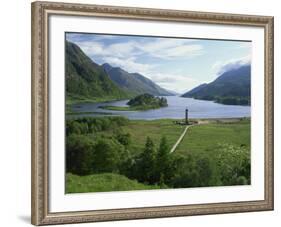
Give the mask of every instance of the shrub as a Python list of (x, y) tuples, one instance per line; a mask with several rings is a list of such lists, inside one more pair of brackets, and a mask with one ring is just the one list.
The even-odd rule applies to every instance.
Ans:
[(198, 186), (198, 181), (199, 175), (197, 169), (196, 171), (196, 167), (194, 159), (191, 155), (184, 156), (180, 155), (175, 155), (173, 162), (174, 175), (169, 183), (169, 185), (174, 187), (177, 188), (182, 188), (189, 187)]
[(121, 156), (125, 151), (124, 147), (120, 144), (114, 140), (110, 139), (102, 138), (103, 139), (99, 139), (94, 148), (93, 161), (93, 170), (95, 173), (108, 172), (114, 172), (118, 173), (119, 171), (119, 167), (121, 160)]
[(73, 134), (68, 137), (67, 136), (66, 151), (66, 166), (67, 172), (70, 172), (79, 175), (84, 175), (92, 173), (92, 164), (94, 149), (94, 143), (87, 137), (86, 136)]
[(115, 129), (121, 126), (127, 125), (129, 121), (126, 117), (105, 117), (101, 118), (97, 117), (98, 118), (90, 117), (86, 117), (75, 119), (70, 119), (66, 121), (66, 133), (67, 135), (74, 134), (88, 134), (92, 133), (111, 129)]
[(230, 144), (220, 144), (217, 149), (218, 149), (218, 154), (216, 157), (216, 164), (218, 171), (218, 175), (219, 173), (221, 177), (221, 181), (223, 185), (232, 185), (242, 181), (240, 177), (243, 176), (250, 184), (250, 153), (248, 149), (242, 146), (234, 146)]
[(115, 137), (118, 142), (123, 145), (127, 147), (131, 142), (131, 135), (128, 133), (123, 133), (119, 131), (118, 131), (116, 132), (115, 133)]

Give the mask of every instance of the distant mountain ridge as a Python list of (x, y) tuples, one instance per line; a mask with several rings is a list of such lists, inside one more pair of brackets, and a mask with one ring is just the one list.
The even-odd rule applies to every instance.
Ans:
[(79, 101), (87, 100), (98, 101), (103, 100), (107, 100), (127, 98), (128, 94), (117, 86), (104, 71), (104, 69), (100, 66), (91, 60), (76, 44), (66, 41), (65, 47), (66, 49), (65, 61), (66, 87), (67, 101), (74, 100), (74, 101), (81, 100)]
[(165, 96), (174, 95), (173, 93), (161, 87), (149, 79), (142, 75), (138, 73), (129, 73), (121, 68), (119, 67), (112, 67), (110, 64), (106, 63), (102, 65), (102, 66), (111, 79), (113, 81), (121, 88), (127, 92), (133, 94), (141, 94), (148, 93), (154, 95), (161, 96)]
[(184, 95), (189, 95), (190, 96), (197, 93), (199, 91), (203, 88), (207, 86), (209, 84), (205, 83), (202, 83), (204, 84), (201, 84), (198, 86), (189, 91), (183, 95), (181, 96), (184, 97), (186, 96)]
[(96, 63), (83, 52), (79, 46), (66, 40), (65, 47), (65, 70), (67, 103), (75, 102), (94, 101), (105, 101), (123, 99), (131, 98), (137, 95), (147, 93), (158, 96), (173, 95), (172, 93), (159, 86), (149, 79), (138, 73), (129, 73), (118, 67), (113, 67), (107, 63), (100, 65)]
[(223, 73), (216, 79), (212, 82), (207, 84), (202, 84), (194, 88), (186, 93), (181, 96), (183, 97), (188, 97), (197, 99), (210, 100), (215, 101), (219, 103), (235, 105), (250, 105), (251, 87), (251, 65), (244, 65), (237, 68), (231, 69)]

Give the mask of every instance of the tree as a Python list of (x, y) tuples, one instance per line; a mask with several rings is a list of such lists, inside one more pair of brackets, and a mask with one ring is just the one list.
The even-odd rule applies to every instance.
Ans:
[(168, 106), (167, 99), (163, 97), (161, 97), (160, 100), (160, 106), (163, 107)]
[(185, 156), (181, 155), (175, 155), (172, 163), (172, 167), (174, 171), (173, 178), (169, 181), (169, 185), (176, 188), (182, 188), (189, 187), (198, 186), (198, 179), (199, 175), (196, 169), (194, 158), (190, 154)]
[(198, 181), (198, 186), (210, 186), (210, 183), (212, 175), (212, 169), (209, 158), (205, 157), (201, 157), (203, 158), (198, 159), (196, 163), (196, 164), (198, 171), (199, 176)]
[(123, 145), (127, 147), (131, 142), (131, 137), (130, 133), (123, 133), (119, 131), (117, 131), (115, 132), (116, 136), (115, 136), (118, 142)]
[(156, 97), (150, 94), (146, 93), (137, 96), (129, 101), (127, 104), (130, 106), (136, 107), (141, 106), (150, 106), (156, 108), (168, 106), (167, 99), (163, 97)]
[(95, 151), (93, 157), (93, 168), (94, 172), (119, 172), (119, 167), (121, 160), (121, 156), (124, 151), (124, 147), (113, 139), (109, 139), (104, 138), (100, 139), (99, 139), (95, 146)]
[(171, 165), (172, 158), (169, 152), (169, 146), (168, 146), (166, 137), (162, 137), (160, 143), (157, 155), (156, 165), (157, 177), (157, 182), (164, 181), (165, 183), (172, 177), (173, 173)]
[(66, 128), (66, 133), (67, 135), (74, 134), (83, 134), (84, 130), (83, 125), (80, 124), (80, 122), (71, 120), (72, 121), (67, 121)]
[(143, 182), (147, 182), (151, 184), (156, 182), (157, 177), (155, 173), (155, 167), (156, 155), (157, 155), (156, 151), (154, 147), (154, 144), (150, 137), (147, 137), (145, 148), (140, 157), (138, 165), (138, 171), (137, 176), (138, 174), (138, 179)]
[(73, 134), (69, 136), (68, 136), (66, 142), (67, 140), (66, 147), (66, 166), (67, 172), (70, 172), (74, 174), (83, 175), (91, 174), (92, 172), (92, 164), (94, 149), (94, 143), (87, 137), (83, 135), (79, 135)]

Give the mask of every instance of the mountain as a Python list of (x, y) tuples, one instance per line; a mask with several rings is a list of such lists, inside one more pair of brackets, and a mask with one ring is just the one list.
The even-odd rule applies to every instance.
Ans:
[(168, 91), (163, 88), (162, 88), (149, 79), (138, 73), (129, 73), (119, 67), (112, 67), (110, 64), (106, 63), (102, 65), (102, 66), (111, 79), (113, 81), (121, 88), (125, 91), (131, 94), (135, 95), (147, 93), (154, 95), (163, 96), (175, 95), (173, 93)]
[(178, 92), (168, 89), (164, 89), (173, 95), (176, 96), (180, 95), (179, 94)]
[(119, 99), (128, 97), (128, 94), (117, 86), (104, 71), (103, 67), (102, 67), (91, 60), (76, 44), (66, 41), (66, 57), (65, 55), (66, 63), (66, 87), (67, 99), (72, 101), (83, 100), (106, 100)]
[(251, 90), (250, 92), (251, 78), (251, 65), (244, 65), (237, 68), (231, 69), (223, 73), (216, 79), (212, 82), (208, 84), (202, 84), (194, 88), (188, 92), (182, 95), (182, 97), (188, 97), (198, 99), (209, 100), (213, 100), (219, 103), (237, 105), (250, 105), (250, 96)]
[(181, 96), (184, 97), (189, 97), (184, 95), (188, 95), (191, 96), (195, 94), (203, 88), (207, 86), (209, 84), (206, 83), (204, 83), (194, 88)]

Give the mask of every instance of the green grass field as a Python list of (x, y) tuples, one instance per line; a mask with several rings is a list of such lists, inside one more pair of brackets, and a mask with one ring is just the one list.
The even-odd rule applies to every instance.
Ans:
[(110, 173), (98, 174), (89, 175), (85, 176), (79, 176), (72, 174), (68, 173), (66, 176), (66, 193), (72, 193), (95, 192), (99, 192), (116, 191), (139, 190), (159, 189), (161, 187), (150, 185), (145, 185), (140, 183), (135, 180), (131, 180), (126, 177), (122, 175)]
[[(149, 137), (153, 140), (155, 145), (158, 146), (162, 137), (165, 136), (167, 140), (169, 148), (173, 148), (172, 147), (178, 139), (181, 134), (184, 130), (185, 126), (174, 124), (172, 119), (163, 119), (159, 120), (153, 120), (149, 121), (143, 120), (130, 120), (128, 125), (120, 127), (120, 130), (125, 133), (129, 133), (131, 135), (131, 139), (132, 143), (130, 145), (130, 149), (133, 153), (138, 154), (142, 151), (146, 142), (147, 137)], [(110, 137), (114, 134), (114, 130), (108, 130), (100, 132), (93, 136), (94, 139), (98, 135), (104, 137)]]
[(133, 111), (137, 109), (134, 109), (128, 106), (100, 106), (99, 108), (108, 110), (121, 111)]
[(238, 146), (242, 146), (250, 150), (250, 120), (241, 120), (241, 121), (230, 123), (214, 123), (198, 125), (191, 127), (182, 141), (175, 152), (183, 154), (190, 153), (195, 153), (199, 155), (203, 153), (207, 153), (214, 156), (216, 149), (219, 144), (229, 144)]
[(173, 120), (169, 119), (163, 119), (159, 120), (154, 120), (150, 121), (140, 120), (134, 120), (130, 121), (129, 125), (121, 127), (123, 131), (131, 134), (132, 144), (130, 145), (132, 151), (136, 151), (136, 153), (139, 153), (144, 147), (144, 145), (148, 136), (153, 140), (156, 146), (158, 146), (162, 137), (164, 136), (167, 138), (168, 146), (171, 148), (177, 140), (183, 131), (185, 127), (180, 125), (173, 124)]
[[(190, 127), (183, 139), (175, 151), (171, 155), (181, 155), (187, 158), (191, 156), (195, 163), (202, 162), (202, 158), (207, 157), (212, 170), (208, 186), (215, 186), (241, 184), (249, 184), (250, 180), (241, 179), (227, 183), (224, 182), (237, 174), (249, 177), (249, 173), (236, 173), (236, 167), (242, 168), (240, 161), (249, 158), (251, 124), (250, 119), (225, 119), (223, 120), (198, 120), (201, 124), (196, 124)], [(175, 124), (173, 119), (163, 119), (159, 120), (130, 120), (118, 128), (124, 133), (129, 133), (131, 141), (127, 148), (131, 152), (132, 156), (138, 156), (144, 149), (146, 143), (147, 137), (151, 138), (156, 148), (158, 148), (161, 139), (164, 135), (167, 139), (167, 143), (169, 150), (174, 145), (184, 130), (186, 126)], [(136, 190), (159, 189), (160, 185), (151, 185), (140, 183), (125, 176), (117, 173), (103, 173), (80, 176), (68, 173), (66, 177), (66, 193), (93, 192), (120, 191)], [(94, 141), (100, 138), (107, 138), (110, 140), (115, 136), (116, 130), (110, 128), (91, 134), (87, 134), (87, 137)]]
[[(88, 98), (83, 96), (71, 94), (67, 94), (66, 99), (66, 105), (69, 106), (74, 104), (85, 103), (92, 103), (103, 102), (114, 101), (121, 100), (113, 96), (98, 97)], [(125, 98), (129, 98), (129, 95), (128, 97)]]
[[(207, 124), (195, 125), (190, 128), (175, 152), (182, 154), (188, 152), (201, 154), (199, 153), (213, 152), (220, 143), (225, 143), (240, 146), (245, 146), (246, 148), (250, 148), (250, 119), (233, 122), (218, 122), (214, 121)], [(132, 141), (131, 148), (130, 150), (139, 153), (143, 148), (148, 136), (153, 140), (156, 146), (158, 146), (162, 137), (166, 136), (168, 144), (170, 148), (174, 145), (184, 130), (185, 126), (174, 124), (172, 119), (162, 119), (160, 120), (153, 120), (149, 121), (141, 120), (130, 120), (129, 124), (120, 128), (125, 132), (130, 133)], [(102, 136), (111, 136), (112, 132), (111, 131), (101, 132)]]

